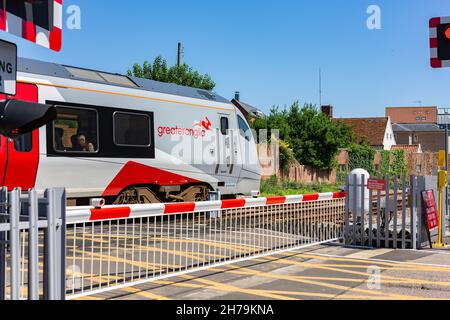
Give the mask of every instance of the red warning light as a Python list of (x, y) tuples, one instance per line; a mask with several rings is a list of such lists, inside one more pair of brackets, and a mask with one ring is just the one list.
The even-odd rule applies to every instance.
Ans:
[(449, 26), (445, 32), (445, 35), (448, 40), (450, 40), (450, 28)]

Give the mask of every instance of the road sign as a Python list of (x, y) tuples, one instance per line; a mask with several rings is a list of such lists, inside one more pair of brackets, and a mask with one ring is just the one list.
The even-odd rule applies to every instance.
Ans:
[(422, 192), (422, 197), (424, 209), (424, 213), (426, 216), (427, 225), (428, 229), (428, 233), (429, 239), (431, 244), (437, 239), (439, 230), (438, 231), (439, 225), (439, 215), (436, 204), (435, 196), (433, 190), (430, 190)]
[(386, 180), (369, 179), (368, 181), (367, 188), (370, 190), (382, 191), (386, 190), (387, 183)]
[(16, 44), (1, 40), (0, 41), (0, 93), (2, 93), (13, 96), (16, 95), (16, 86), (17, 64), (17, 48)]
[(429, 23), (430, 29), (430, 38), (431, 60), (431, 67), (436, 68), (450, 67), (450, 17), (438, 17), (436, 18), (432, 18)]
[(40, 45), (55, 51), (60, 51), (62, 46), (62, 0), (0, 0), (0, 29), (33, 42)]

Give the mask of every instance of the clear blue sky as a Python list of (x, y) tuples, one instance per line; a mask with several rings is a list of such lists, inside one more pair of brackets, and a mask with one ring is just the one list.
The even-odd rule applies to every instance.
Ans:
[[(424, 105), (450, 106), (450, 69), (432, 70), (429, 66), (429, 40), (428, 21), (430, 17), (450, 15), (450, 0), (345, 0), (211, 1), (95, 0), (64, 0), (65, 7), (71, 4), (80, 5), (82, 12), (82, 30), (64, 30), (63, 51), (54, 53), (18, 39), (20, 56), (114, 72), (123, 73), (134, 63), (153, 59), (159, 53), (175, 64), (178, 40), (184, 43), (184, 61), (200, 71), (209, 73), (217, 83), (216, 92), (231, 99), (235, 90), (241, 91), (242, 100), (268, 111), (272, 105), (289, 105), (294, 101), (318, 103), (318, 67), (323, 69), (323, 103), (334, 105), (336, 117), (383, 116), (385, 106), (419, 105), (418, 100)], [(380, 5), (382, 12), (382, 30), (371, 31), (366, 27), (367, 7), (372, 4)], [(16, 39), (1, 33), (0, 38)]]

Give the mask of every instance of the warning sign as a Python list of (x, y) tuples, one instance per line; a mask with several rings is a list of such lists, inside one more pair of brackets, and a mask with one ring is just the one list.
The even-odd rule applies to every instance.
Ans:
[(16, 44), (1, 40), (0, 41), (0, 93), (2, 93), (13, 96), (16, 95), (16, 86), (17, 64), (17, 48)]
[(423, 208), (423, 215), (424, 213), (428, 229), (427, 231), (430, 245), (432, 247), (433, 242), (437, 241), (439, 232), (439, 213), (438, 213), (434, 191), (430, 190), (422, 192)]
[(386, 190), (387, 183), (386, 180), (369, 179), (368, 182), (367, 188), (370, 190), (382, 191)]

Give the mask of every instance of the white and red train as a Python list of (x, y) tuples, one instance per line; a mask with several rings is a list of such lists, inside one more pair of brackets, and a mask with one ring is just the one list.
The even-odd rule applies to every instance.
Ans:
[(70, 205), (87, 205), (92, 198), (104, 197), (109, 204), (124, 204), (191, 201), (205, 201), (210, 191), (220, 191), (224, 198), (233, 198), (240, 195), (248, 196), (260, 189), (260, 168), (255, 141), (248, 124), (240, 110), (227, 100), (212, 92), (126, 76), (19, 58), (17, 93), (14, 97), (0, 96), (0, 100), (18, 100), (55, 106), (57, 113), (56, 120), (52, 121), (39, 129), (12, 139), (0, 136), (0, 185), (10, 188), (20, 187), (24, 190), (31, 188), (42, 190), (51, 187), (65, 187)]

